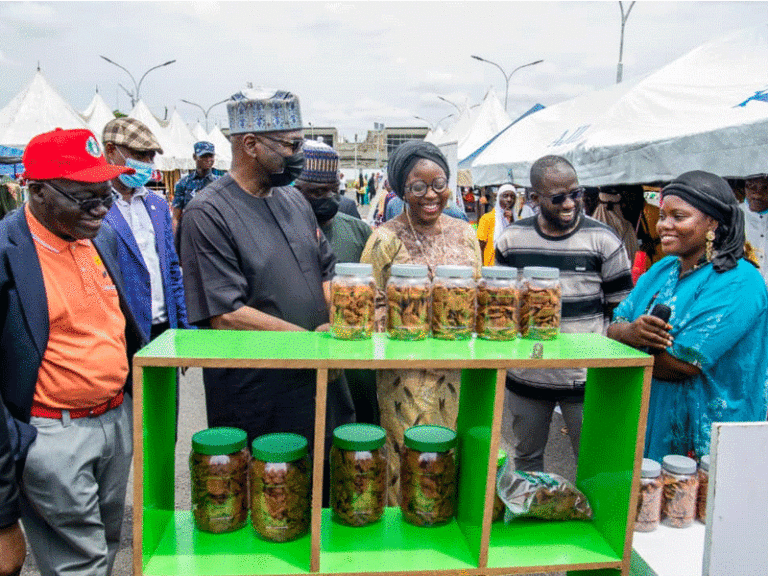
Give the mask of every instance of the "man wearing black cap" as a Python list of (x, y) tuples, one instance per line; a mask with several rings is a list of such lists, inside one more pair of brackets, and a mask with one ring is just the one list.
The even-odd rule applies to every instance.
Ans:
[(194, 198), (195, 194), (217, 179), (218, 175), (214, 173), (213, 166), (215, 159), (215, 149), (213, 143), (206, 141), (200, 141), (194, 144), (194, 151), (193, 158), (196, 165), (196, 169), (182, 178), (176, 185), (174, 189), (173, 208), (173, 230), (177, 231), (184, 208)]
[[(0, 333), (4, 334), (0, 354), (0, 427), (0, 552), (6, 553), (19, 513), (42, 575), (109, 575), (118, 549), (127, 483), (132, 456), (132, 412), (128, 384), (131, 357), (144, 341), (124, 294), (114, 232), (101, 224), (114, 199), (109, 181), (119, 175), (134, 173), (132, 168), (108, 165), (94, 136), (88, 130), (57, 130), (34, 137), (23, 152), (24, 176), (29, 182), (29, 202), (0, 221)], [(15, 474), (8, 476), (8, 454), (13, 454), (22, 479), (18, 492)], [(8, 443), (4, 438), (16, 436), (18, 443)], [(30, 444), (29, 430), (37, 437)]]
[[(327, 329), (329, 320), (330, 281), (337, 261), (308, 203), (291, 184), (300, 174), (303, 166), (303, 135), (298, 98), (289, 92), (248, 88), (232, 97), (228, 104), (233, 159), (231, 171), (208, 186), (185, 207), (181, 231), (181, 256), (190, 322), (215, 329), (294, 331)], [(208, 426), (233, 426), (246, 430), (250, 441), (264, 433), (280, 431), (301, 434), (314, 442), (315, 374), (312, 370), (280, 369), (207, 369), (203, 369)], [(333, 416), (328, 427), (348, 420), (347, 416), (333, 423)]]

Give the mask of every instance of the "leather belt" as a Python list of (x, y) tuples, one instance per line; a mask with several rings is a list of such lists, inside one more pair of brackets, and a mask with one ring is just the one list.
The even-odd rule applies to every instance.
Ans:
[[(86, 417), (93, 417), (102, 415), (108, 411), (118, 407), (123, 403), (124, 395), (122, 389), (115, 397), (95, 407), (69, 410), (69, 417), (72, 419)], [(34, 404), (31, 409), (31, 416), (58, 419), (62, 419), (62, 409), (52, 408), (46, 407), (38, 404)]]

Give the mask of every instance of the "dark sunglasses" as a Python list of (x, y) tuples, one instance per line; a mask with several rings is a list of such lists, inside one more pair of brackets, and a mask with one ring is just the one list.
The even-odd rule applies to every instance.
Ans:
[(552, 204), (557, 205), (563, 204), (567, 196), (569, 197), (575, 202), (582, 198), (585, 192), (585, 188), (580, 187), (565, 193), (561, 193), (549, 196), (542, 194), (543, 197), (548, 199)]
[(290, 148), (293, 154), (297, 153), (303, 148), (305, 140), (301, 139), (288, 140), (277, 138), (264, 134), (260, 134), (260, 136), (274, 142), (286, 147)]
[(76, 204), (81, 211), (86, 212), (90, 212), (101, 206), (103, 206), (108, 209), (111, 207), (114, 202), (114, 197), (111, 193), (107, 196), (103, 197), (96, 197), (84, 199), (79, 199), (57, 188), (48, 182), (39, 182), (39, 183), (52, 189)]

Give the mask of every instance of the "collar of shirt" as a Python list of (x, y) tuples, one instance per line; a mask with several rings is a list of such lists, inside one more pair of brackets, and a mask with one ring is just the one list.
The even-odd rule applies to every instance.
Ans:
[[(138, 188), (133, 189), (134, 191), (131, 198), (131, 202), (135, 198), (142, 198), (146, 197), (149, 192), (146, 187), (143, 186)], [(113, 187), (112, 190), (114, 196), (117, 203), (121, 203), (126, 206), (130, 204), (130, 202), (125, 200), (122, 195)]]
[(71, 242), (59, 237), (45, 227), (31, 212), (27, 203), (24, 208), (26, 220), (33, 238), (38, 244), (55, 253), (60, 253), (68, 249), (73, 245), (89, 246), (92, 243), (87, 239), (79, 239)]

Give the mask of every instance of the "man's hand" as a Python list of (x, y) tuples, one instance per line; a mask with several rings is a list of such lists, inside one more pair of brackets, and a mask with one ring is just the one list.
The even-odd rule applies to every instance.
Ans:
[(319, 332), (328, 332), (330, 329), (330, 323), (325, 323), (318, 326), (314, 329), (314, 331)]
[(15, 576), (19, 574), (26, 556), (26, 542), (22, 531), (19, 522), (8, 527), (0, 529), (0, 576)]

